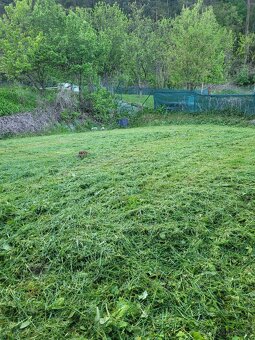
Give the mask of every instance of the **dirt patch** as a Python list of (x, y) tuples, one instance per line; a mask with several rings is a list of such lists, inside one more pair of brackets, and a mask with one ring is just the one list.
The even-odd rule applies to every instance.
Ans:
[(59, 110), (54, 107), (50, 107), (43, 109), (37, 109), (36, 111), (17, 114), (9, 116), (0, 117), (0, 136), (33, 132), (38, 132), (43, 131), (52, 127), (55, 123), (59, 121)]

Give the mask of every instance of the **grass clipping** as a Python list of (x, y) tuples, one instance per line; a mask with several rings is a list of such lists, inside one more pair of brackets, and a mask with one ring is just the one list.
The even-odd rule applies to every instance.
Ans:
[[(0, 337), (20, 339), (198, 339), (254, 339), (254, 266), (255, 154), (252, 146), (255, 142), (254, 130), (247, 128), (187, 125), (183, 126), (157, 127), (16, 139), (0, 141), (1, 200), (0, 205), (1, 240), (0, 245)], [(76, 155), (83, 149), (88, 150), (88, 156), (82, 159)]]

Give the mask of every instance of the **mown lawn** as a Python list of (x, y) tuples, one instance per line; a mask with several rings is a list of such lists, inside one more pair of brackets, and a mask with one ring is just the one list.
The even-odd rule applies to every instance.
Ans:
[(154, 108), (154, 102), (153, 95), (147, 96), (149, 95), (143, 95), (127, 94), (123, 94), (119, 96), (123, 101), (132, 104), (145, 106), (143, 107), (147, 108), (145, 107), (152, 109)]
[[(0, 209), (1, 213), (0, 222), (0, 339), (9, 339), (229, 339), (233, 340), (254, 339), (255, 285), (254, 237), (255, 215), (255, 132), (252, 128), (209, 125), (173, 125), (168, 126), (12, 139), (0, 141)], [(80, 150), (89, 150), (89, 156), (81, 160), (76, 156)]]

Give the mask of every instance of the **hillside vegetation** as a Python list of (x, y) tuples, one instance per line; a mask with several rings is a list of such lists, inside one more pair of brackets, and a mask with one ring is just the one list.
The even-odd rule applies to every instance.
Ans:
[[(145, 7), (141, 2), (130, 4), (128, 14), (122, 1), (114, 3), (93, 1), (93, 5), (86, 2), (64, 3), (68, 8), (54, 0), (33, 1), (19, 0), (5, 6), (5, 14), (0, 15), (0, 78), (32, 85), (37, 90), (45, 90), (49, 84), (68, 83), (74, 84), (79, 91), (80, 108), (84, 107), (85, 96), (104, 84), (107, 88), (127, 86), (162, 88), (180, 88), (193, 89), (231, 82), (242, 85), (254, 85), (255, 65), (254, 59), (255, 43), (255, 34), (252, 22), (254, 5), (247, 1), (247, 7), (243, 0), (222, 0), (213, 6), (211, 1), (196, 0), (190, 1), (175, 1), (176, 6), (172, 6), (174, 1), (162, 3), (149, 1)], [(154, 11), (148, 12), (148, 6)], [(157, 8), (156, 16), (154, 4)]]
[[(255, 140), (254, 130), (250, 128), (209, 125), (168, 126), (14, 139), (0, 141), (0, 221), (1, 225), (0, 256), (1, 261), (0, 276), (0, 338), (31, 339), (230, 339), (253, 339), (255, 335), (254, 324), (254, 263), (255, 155), (253, 147)], [(82, 159), (76, 156), (80, 150), (89, 151), (88, 156)]]
[(51, 91), (46, 92), (42, 98), (42, 95), (31, 88), (23, 86), (4, 86), (0, 88), (0, 116), (6, 116), (18, 113), (29, 112), (27, 111), (32, 111), (37, 108), (42, 108), (43, 103), (49, 103), (54, 99), (55, 93)]
[(32, 110), (36, 107), (36, 100), (37, 94), (33, 91), (30, 89), (19, 87), (0, 87), (0, 116), (4, 116), (22, 112), (24, 112)]

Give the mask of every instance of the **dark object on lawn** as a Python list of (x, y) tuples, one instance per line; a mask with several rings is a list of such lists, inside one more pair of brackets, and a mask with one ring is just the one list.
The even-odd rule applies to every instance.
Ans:
[(124, 127), (124, 128), (128, 127), (128, 124), (129, 122), (127, 118), (123, 118), (118, 121), (120, 127)]
[(82, 159), (87, 156), (88, 156), (89, 153), (86, 151), (79, 151), (78, 156), (79, 157)]

